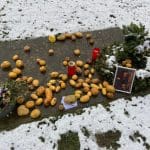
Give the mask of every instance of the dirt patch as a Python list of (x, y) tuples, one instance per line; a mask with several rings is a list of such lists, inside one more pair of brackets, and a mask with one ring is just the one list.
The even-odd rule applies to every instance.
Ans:
[(58, 141), (58, 150), (80, 150), (80, 143), (78, 135), (78, 133), (72, 132), (71, 131), (65, 134), (62, 134), (61, 136), (61, 140)]
[(117, 150), (120, 146), (121, 145), (116, 142), (120, 139), (121, 135), (121, 132), (117, 130), (115, 131), (110, 131), (112, 130), (109, 131), (105, 133), (96, 134), (95, 136), (97, 141), (97, 144), (101, 147), (106, 147), (106, 149), (108, 149), (112, 148), (113, 150)]

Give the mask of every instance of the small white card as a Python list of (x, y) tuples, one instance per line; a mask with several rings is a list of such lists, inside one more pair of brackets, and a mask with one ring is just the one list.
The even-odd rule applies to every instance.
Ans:
[(68, 104), (64, 102), (64, 100), (65, 96), (63, 96), (61, 100), (61, 102), (63, 105), (65, 109), (66, 110), (71, 109), (78, 106), (78, 105), (77, 101), (71, 104)]

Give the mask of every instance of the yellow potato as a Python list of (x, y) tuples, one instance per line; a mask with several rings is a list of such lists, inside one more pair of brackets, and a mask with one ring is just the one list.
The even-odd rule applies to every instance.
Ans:
[(83, 87), (90, 87), (90, 85), (84, 82), (83, 84), (82, 82)]
[(79, 32), (76, 32), (74, 33), (77, 38), (82, 38), (83, 37), (83, 33)]
[(34, 93), (33, 92), (30, 96), (33, 100), (37, 100), (38, 98), (38, 96)]
[(105, 95), (110, 99), (114, 98), (114, 93), (109, 92)]
[(24, 106), (26, 105), (21, 105), (17, 108), (17, 112), (18, 116), (25, 116), (29, 114), (29, 109)]
[(18, 104), (22, 104), (24, 101), (24, 97), (22, 96), (18, 96), (20, 97), (17, 97), (16, 101)]
[(11, 63), (8, 61), (3, 61), (1, 64), (1, 68), (3, 69), (7, 69), (11, 67)]
[(68, 79), (68, 75), (67, 74), (63, 74), (61, 78), (64, 82), (65, 81)]
[(91, 68), (90, 71), (93, 75), (95, 73), (95, 69), (93, 68)]
[(76, 84), (76, 82), (75, 81), (71, 79), (70, 81), (69, 79), (69, 82), (71, 86), (75, 86)]
[(57, 40), (62, 41), (64, 41), (66, 38), (65, 34), (61, 34), (57, 36)]
[(67, 66), (68, 64), (68, 62), (64, 60), (63, 63), (64, 66)]
[(106, 81), (103, 81), (103, 86), (105, 87), (110, 84)]
[(56, 86), (55, 92), (59, 92), (61, 90), (61, 86)]
[(56, 84), (57, 81), (53, 79), (49, 81), (49, 83), (53, 84), (51, 85)]
[(114, 86), (110, 85), (107, 85), (106, 88), (107, 92), (115, 93), (115, 89)]
[(127, 63), (126, 66), (126, 67), (131, 68), (132, 68), (132, 64)]
[(46, 66), (40, 66), (39, 70), (40, 70), (41, 73), (45, 73), (46, 71)]
[(75, 49), (74, 51), (74, 55), (79, 56), (81, 52), (80, 53), (80, 49)]
[(43, 95), (45, 91), (45, 87), (43, 86), (41, 86), (37, 88), (36, 92), (37, 96), (42, 96)]
[(24, 45), (24, 51), (26, 52), (30, 52), (30, 46), (26, 45), (25, 47)]
[(39, 80), (35, 79), (32, 81), (32, 84), (34, 87), (38, 87), (39, 85)]
[(97, 84), (101, 81), (97, 78), (93, 79), (90, 81), (95, 84)]
[(84, 92), (86, 93), (90, 91), (90, 88), (87, 86), (86, 85), (83, 89), (83, 93)]
[(16, 67), (21, 68), (25, 65), (24, 64), (22, 60), (16, 60)]
[(75, 93), (75, 97), (78, 99), (82, 96), (78, 93)]
[(9, 72), (9, 74), (8, 75), (10, 79), (15, 79), (17, 76), (18, 75), (14, 72)]
[(35, 101), (35, 105), (39, 106), (40, 105), (43, 103), (43, 98), (39, 98)]
[(48, 39), (50, 43), (55, 43), (56, 41), (56, 36), (54, 35), (49, 35)]
[(30, 113), (30, 117), (34, 119), (35, 119), (39, 117), (40, 117), (41, 113), (41, 111), (39, 109), (35, 109), (31, 111), (33, 112)]
[(92, 96), (92, 92), (90, 91), (88, 91), (87, 94), (90, 98)]
[(92, 89), (91, 87), (91, 91), (92, 95), (96, 96), (97, 95), (99, 94), (99, 90), (97, 88), (93, 87)]
[(57, 72), (51, 72), (50, 75), (51, 78), (57, 78), (59, 75), (59, 73)]
[(78, 76), (77, 75), (73, 75), (72, 78), (73, 80), (77, 80), (78, 78)]
[(38, 62), (40, 66), (45, 66), (46, 65), (46, 61), (41, 59), (38, 61)]
[(82, 83), (81, 82), (77, 82), (79, 83), (76, 83), (75, 87), (77, 88), (81, 88), (82, 87)]
[(84, 103), (89, 102), (90, 98), (88, 95), (85, 95), (80, 98), (80, 102)]
[(106, 88), (102, 88), (102, 94), (105, 95), (107, 94)]
[(65, 89), (66, 87), (66, 83), (62, 82), (60, 85), (62, 89)]
[(11, 58), (15, 61), (19, 59), (19, 56), (17, 55), (15, 55)]
[(84, 66), (84, 69), (88, 69), (89, 68), (89, 64), (84, 64), (83, 68)]
[(54, 99), (53, 97), (50, 103), (51, 107), (52, 106), (56, 105), (57, 101), (57, 100), (54, 96)]
[(27, 82), (28, 84), (32, 83), (33, 79), (33, 77), (28, 77)]
[(73, 103), (77, 101), (77, 97), (76, 99), (75, 95), (67, 95), (69, 96), (65, 96), (64, 101), (65, 103), (69, 104)]
[(29, 109), (34, 107), (35, 105), (34, 101), (27, 101), (25, 105), (28, 109), (29, 107)]
[(83, 92), (81, 90), (77, 90), (74, 92), (81, 95)]
[(99, 86), (95, 84), (91, 84), (92, 89), (93, 88), (97, 88), (99, 91)]
[(77, 59), (76, 64), (78, 67), (82, 67), (84, 65), (83, 61), (79, 60), (78, 61)]
[(12, 71), (14, 72), (18, 75), (22, 74), (22, 73), (21, 69), (17, 68), (14, 68)]

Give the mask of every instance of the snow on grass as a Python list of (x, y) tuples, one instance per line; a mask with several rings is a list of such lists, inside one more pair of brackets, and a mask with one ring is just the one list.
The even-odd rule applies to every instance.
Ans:
[(56, 33), (68, 31), (68, 32), (94, 30), (117, 26), (122, 27), (122, 25), (130, 24), (132, 22), (137, 23), (142, 22), (146, 27), (146, 29), (150, 30), (150, 25), (148, 20), (150, 20), (150, 1), (148, 0), (104, 0), (54, 0), (45, 0), (41, 1), (37, 0), (0, 0), (0, 40), (21, 39), (27, 37), (36, 37), (48, 35), (51, 33)]
[[(121, 134), (120, 140), (117, 142), (122, 146), (118, 149), (124, 150), (129, 149), (140, 150), (144, 150), (146, 149), (143, 143), (145, 141), (138, 142), (134, 142), (128, 137), (133, 134), (137, 131), (146, 138), (146, 142), (150, 144), (150, 117), (146, 116), (150, 113), (150, 94), (143, 97), (133, 97), (131, 101), (123, 99), (119, 99), (115, 101), (110, 103), (110, 111), (108, 111), (100, 104), (96, 107), (94, 106), (90, 108), (84, 108), (85, 112), (80, 115), (73, 115), (68, 114), (63, 116), (54, 122), (50, 121), (51, 119), (46, 118), (41, 121), (31, 123), (22, 125), (13, 130), (9, 131), (4, 131), (0, 133), (0, 149), (4, 150), (8, 150), (13, 147), (17, 150), (25, 150), (34, 149), (39, 150), (43, 149), (46, 150), (53, 149), (54, 143), (56, 144), (55, 150), (57, 149), (57, 142), (60, 138), (60, 134), (66, 133), (70, 130), (78, 133), (80, 141), (81, 146), (81, 150), (88, 149), (93, 150), (97, 150), (99, 149), (94, 136), (96, 132), (97, 133), (101, 133), (106, 132), (109, 130), (120, 130)], [(86, 128), (91, 135), (87, 138), (82, 131), (82, 127), (86, 127)], [(39, 138), (39, 137), (43, 136), (46, 142), (41, 142)], [(44, 121), (44, 124), (40, 123)]]

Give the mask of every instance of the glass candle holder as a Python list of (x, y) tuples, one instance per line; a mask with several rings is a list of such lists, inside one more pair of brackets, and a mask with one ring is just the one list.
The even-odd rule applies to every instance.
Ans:
[(68, 64), (68, 76), (72, 76), (76, 74), (76, 69), (75, 62), (74, 61), (70, 61)]

